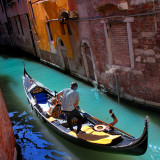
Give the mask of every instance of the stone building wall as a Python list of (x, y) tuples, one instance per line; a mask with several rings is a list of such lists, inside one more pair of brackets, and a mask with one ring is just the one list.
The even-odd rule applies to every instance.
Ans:
[(160, 5), (158, 1), (139, 1), (134, 0), (128, 1), (121, 1), (115, 0), (111, 1), (107, 0), (91, 0), (85, 1), (81, 0), (77, 0), (79, 19), (78, 24), (81, 41), (86, 40), (89, 44), (90, 50), (92, 50), (93, 61), (93, 65), (95, 68), (95, 75), (97, 78), (97, 84), (111, 93), (118, 95), (123, 98), (133, 101), (152, 106), (160, 107), (160, 54), (159, 32), (160, 22)]
[(0, 25), (0, 45), (7, 48), (10, 47), (27, 52), (33, 55), (37, 55), (37, 50), (35, 45), (34, 36), (33, 36), (30, 24), (30, 19), (29, 19), (27, 3), (25, 0), (19, 1), (14, 1), (10, 0), (12, 1), (0, 1)]
[(15, 145), (16, 147), (16, 143), (12, 127), (8, 114), (8, 111), (7, 111), (5, 103), (2, 95), (1, 90), (0, 91), (0, 123), (1, 121), (0, 126), (0, 159), (3, 160), (16, 160), (16, 154), (17, 156)]
[[(38, 51), (35, 41), (36, 41), (37, 45), (41, 42), (35, 34), (33, 36), (30, 26), (28, 19), (28, 13), (26, 5), (25, 1), (17, 3), (11, 8), (7, 8), (9, 18), (13, 26), (13, 30), (10, 35), (7, 35), (6, 20), (4, 17), (4, 11), (0, 10), (0, 18), (1, 22), (0, 27), (1, 44), (9, 44), (15, 47), (19, 47), (24, 50), (37, 56), (48, 62), (59, 66), (64, 69), (68, 69), (71, 73), (95, 84), (100, 88), (127, 100), (134, 101), (147, 105), (160, 107), (160, 42), (160, 2), (152, 0), (86, 0), (68, 0), (69, 10), (61, 15), (68, 13), (69, 19), (65, 19), (65, 23), (63, 24), (69, 33), (68, 40), (70, 42), (73, 53), (72, 57), (68, 57), (67, 50), (61, 40), (57, 39), (55, 42), (60, 45), (56, 48), (55, 46), (56, 54), (42, 49)], [(36, 33), (33, 25), (32, 30)], [(23, 13), (21, 8), (25, 8)], [(22, 3), (25, 5), (22, 7)]]

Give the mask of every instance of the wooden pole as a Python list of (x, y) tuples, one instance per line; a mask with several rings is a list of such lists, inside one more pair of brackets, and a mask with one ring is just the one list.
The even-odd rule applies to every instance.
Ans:
[(85, 116), (87, 117), (87, 116), (95, 120), (105, 124), (116, 129), (117, 130), (133, 138), (135, 138), (135, 137), (127, 133), (122, 130), (119, 129), (115, 127), (110, 124), (98, 119), (92, 116), (91, 116), (83, 111), (83, 110), (77, 108), (77, 110)]
[(120, 95), (119, 84), (118, 77), (118, 73), (116, 72), (115, 74), (116, 86), (118, 99), (118, 102), (120, 102)]

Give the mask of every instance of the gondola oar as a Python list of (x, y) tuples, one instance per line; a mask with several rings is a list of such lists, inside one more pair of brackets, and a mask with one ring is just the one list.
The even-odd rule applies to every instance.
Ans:
[(135, 138), (135, 137), (119, 129), (115, 127), (110, 124), (100, 120), (92, 116), (87, 113), (83, 112), (78, 109), (77, 108), (78, 111), (84, 115), (84, 116), (89, 117), (97, 121), (105, 124), (116, 129), (117, 130), (133, 138)]

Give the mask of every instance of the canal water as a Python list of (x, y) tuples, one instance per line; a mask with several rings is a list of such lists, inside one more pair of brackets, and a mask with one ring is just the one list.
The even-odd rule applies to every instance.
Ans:
[[(7, 107), (12, 124), (17, 143), (18, 143), (21, 148), (22, 155), (22, 159), (27, 160), (106, 160), (125, 160), (123, 159), (132, 160), (160, 160), (160, 113), (151, 111), (140, 107), (141, 106), (128, 105), (124, 103), (119, 103), (115, 100), (102, 93), (97, 91), (96, 89), (81, 82), (69, 76), (57, 71), (52, 68), (48, 67), (41, 63), (30, 59), (24, 58), (19, 58), (11, 57), (6, 55), (1, 52), (0, 57), (0, 87), (3, 93), (4, 98), (6, 102)], [(54, 91), (59, 91), (64, 88), (69, 87), (72, 81), (76, 81), (79, 85), (78, 90), (80, 94), (80, 102), (79, 106), (86, 111), (97, 118), (107, 122), (111, 122), (112, 120), (108, 112), (112, 108), (114, 112), (118, 119), (117, 127), (134, 136), (138, 138), (142, 133), (144, 125), (144, 120), (147, 115), (150, 117), (149, 130), (149, 135), (148, 150), (144, 155), (140, 156), (133, 156), (114, 154), (106, 153), (102, 152), (94, 151), (80, 147), (64, 139), (56, 134), (39, 119), (33, 111), (29, 105), (25, 95), (22, 82), (23, 68), (23, 60), (25, 60), (26, 69), (31, 76), (42, 83), (49, 88)]]

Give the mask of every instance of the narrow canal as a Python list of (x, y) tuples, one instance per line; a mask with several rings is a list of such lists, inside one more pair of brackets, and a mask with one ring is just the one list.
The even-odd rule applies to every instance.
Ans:
[(28, 72), (31, 76), (39, 81), (52, 90), (60, 91), (62, 89), (68, 87), (72, 81), (78, 82), (79, 86), (78, 90), (80, 94), (80, 107), (95, 117), (107, 122), (112, 121), (108, 112), (110, 108), (112, 108), (119, 121), (115, 126), (138, 138), (142, 133), (144, 125), (144, 120), (146, 115), (150, 116), (149, 131), (149, 139), (148, 150), (144, 155), (140, 156), (130, 156), (124, 155), (112, 154), (101, 152), (94, 151), (82, 148), (64, 139), (56, 134), (39, 119), (28, 104), (24, 91), (22, 82), (23, 68), (23, 58), (17, 58), (11, 57), (1, 53), (0, 58), (0, 87), (3, 93), (4, 99), (5, 99), (9, 114), (12, 124), (17, 143), (20, 145), (22, 153), (23, 159), (28, 160), (70, 160), (68, 159), (77, 160), (125, 160), (123, 159), (132, 160), (160, 160), (160, 113), (147, 110), (138, 106), (124, 104), (123, 102), (119, 103), (111, 98), (97, 91), (96, 89), (55, 70), (35, 61), (25, 58), (26, 68)]

